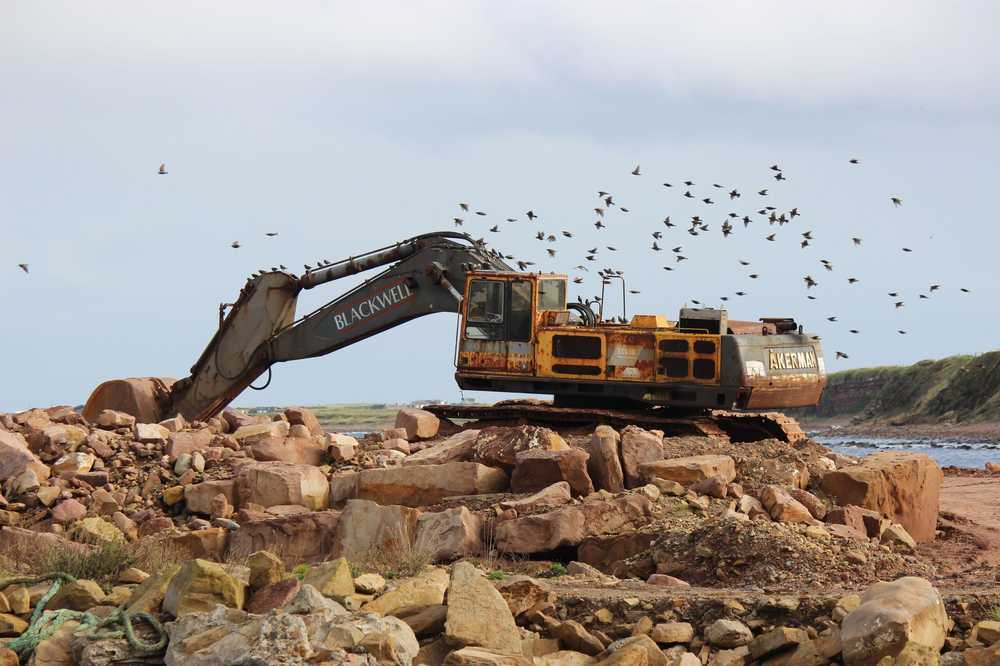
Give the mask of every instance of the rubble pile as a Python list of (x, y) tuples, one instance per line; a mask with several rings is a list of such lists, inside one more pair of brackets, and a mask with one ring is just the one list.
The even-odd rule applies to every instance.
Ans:
[[(126, 413), (103, 411), (91, 423), (68, 407), (0, 415), (0, 613), (0, 664), (93, 664), (163, 662), (168, 664), (297, 663), (508, 665), (880, 664), (957, 663), (976, 653), (989, 662), (1000, 625), (965, 608), (962, 622), (952, 622), (919, 549), (934, 536), (941, 471), (927, 456), (880, 454), (858, 462), (808, 441), (733, 443), (722, 437), (671, 437), (635, 426), (566, 432), (528, 425), (460, 428), (420, 409), (401, 410), (395, 428), (358, 437), (325, 432), (309, 409), (290, 408), (272, 417), (252, 417), (232, 409), (204, 424), (177, 418), (144, 424)], [(163, 620), (168, 643), (162, 655), (143, 655), (135, 638), (86, 635), (86, 620), (115, 612), (148, 612)], [(48, 609), (78, 612), (26, 652), (23, 641), (36, 633), (32, 613), (42, 599)], [(44, 600), (53, 570), (70, 575), (54, 597)], [(809, 604), (787, 601), (819, 587), (825, 595)], [(138, 639), (153, 640), (156, 627), (136, 621)], [(731, 595), (698, 597), (698, 587), (726, 589)]]

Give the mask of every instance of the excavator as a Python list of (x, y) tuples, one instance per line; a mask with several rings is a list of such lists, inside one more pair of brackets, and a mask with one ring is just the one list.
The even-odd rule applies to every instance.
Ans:
[[(94, 389), (82, 412), (92, 422), (103, 409), (125, 411), (148, 423), (179, 414), (190, 420), (204, 421), (218, 414), (249, 386), (267, 372), (267, 384), (275, 363), (325, 355), (413, 319), (438, 312), (459, 313), (455, 379), (462, 390), (551, 395), (553, 400), (510, 400), (491, 405), (468, 404), (427, 406), (444, 418), (536, 421), (565, 424), (595, 422), (647, 425), (672, 434), (724, 434), (739, 442), (775, 437), (791, 442), (803, 436), (795, 421), (771, 410), (816, 405), (827, 383), (821, 344), (791, 318), (764, 318), (754, 322), (730, 320), (725, 309), (683, 308), (674, 322), (660, 315), (625, 315), (625, 276), (604, 272), (601, 297), (592, 302), (568, 302), (566, 274), (515, 271), (499, 252), (463, 233), (441, 232), (420, 235), (367, 253), (308, 269), (301, 277), (279, 269), (250, 276), (234, 303), (220, 305), (218, 329), (185, 379), (143, 378), (109, 380)], [(388, 267), (309, 314), (296, 319), (296, 301), (301, 291), (381, 267)], [(605, 314), (605, 288), (622, 286), (622, 316)]]

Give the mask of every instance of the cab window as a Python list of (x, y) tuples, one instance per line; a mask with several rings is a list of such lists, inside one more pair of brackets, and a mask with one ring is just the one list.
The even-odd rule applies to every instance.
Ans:
[(566, 284), (565, 280), (559, 279), (544, 279), (539, 281), (539, 310), (566, 310)]
[(470, 285), (465, 334), (467, 339), (490, 340), (503, 340), (505, 336), (504, 313), (504, 283), (500, 281), (480, 280), (475, 280)]

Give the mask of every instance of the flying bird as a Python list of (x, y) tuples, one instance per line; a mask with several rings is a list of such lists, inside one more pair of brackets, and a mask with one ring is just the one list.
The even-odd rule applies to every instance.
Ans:
[(499, 232), (499, 228), (498, 225), (493, 225), (495, 226), (490, 227), (489, 231), (492, 232), (496, 233)]
[(766, 237), (766, 240), (771, 241), (775, 241), (775, 238), (776, 234), (771, 234)]
[(905, 247), (903, 247), (902, 250), (903, 252), (907, 252), (908, 253), (912, 252), (912, 249)]
[(859, 165), (859, 159), (855, 158), (853, 158), (849, 160), (849, 163), (857, 165), (858, 163)]
[(278, 232), (267, 232), (264, 234), (268, 237), (274, 237), (278, 235)]
[(898, 197), (890, 197), (892, 204), (897, 207), (901, 205), (902, 203), (902, 199)]
[(240, 243), (237, 239), (237, 241), (233, 241), (230, 246), (232, 248), (236, 249), (241, 247)]
[(533, 220), (538, 216), (532, 211), (534, 210), (528, 210), (526, 214), (529, 220)]
[(848, 355), (842, 352), (838, 351), (835, 352), (837, 360), (838, 359), (848, 359), (849, 357)]
[(469, 210), (469, 204), (467, 203), (459, 203), (460, 208), (464, 211), (468, 212)]
[(762, 196), (766, 196), (768, 192), (768, 190), (767, 189), (763, 189), (759, 191), (758, 190), (758, 195)]
[(158, 174), (161, 175), (167, 175), (168, 173), (165, 163), (161, 163), (158, 170)]
[(631, 171), (631, 175), (637, 176), (641, 175), (640, 169), (640, 165), (637, 164), (633, 170)]
[(861, 246), (862, 244), (862, 239), (857, 237), (852, 237), (853, 244), (856, 246)]
[(25, 274), (29, 273), (29, 264), (25, 263), (19, 263), (18, 266)]
[(455, 226), (458, 227), (463, 225), (463, 219), (456, 217), (453, 220)]
[(827, 317), (827, 321), (833, 322), (837, 322), (837, 316), (830, 316), (832, 317)]

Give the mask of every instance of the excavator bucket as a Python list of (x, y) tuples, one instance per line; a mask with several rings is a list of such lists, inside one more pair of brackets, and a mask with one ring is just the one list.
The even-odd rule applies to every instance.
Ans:
[(170, 415), (166, 414), (170, 404), (170, 387), (177, 381), (172, 378), (151, 377), (133, 378), (108, 380), (99, 385), (89, 396), (82, 413), (86, 420), (93, 423), (102, 410), (109, 409), (124, 412), (132, 415), (140, 423), (157, 423)]

